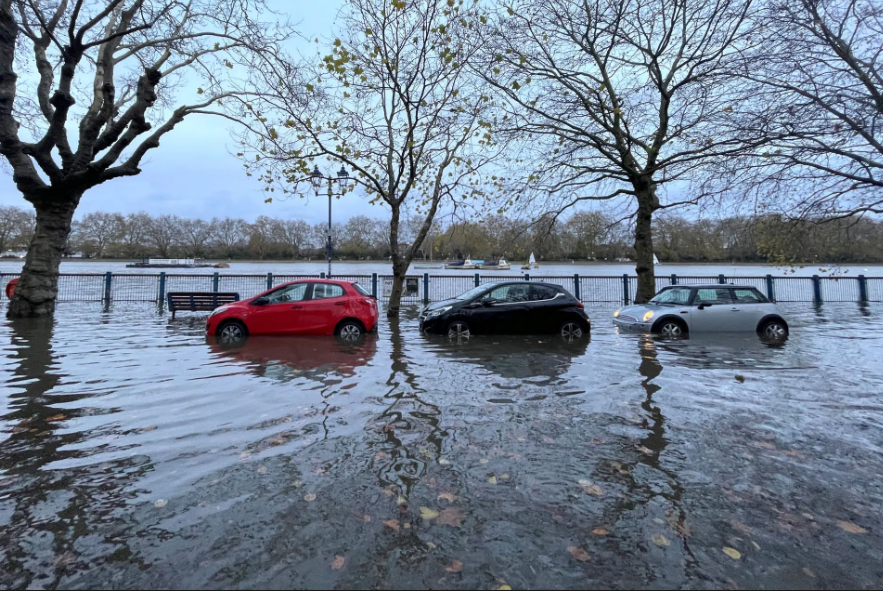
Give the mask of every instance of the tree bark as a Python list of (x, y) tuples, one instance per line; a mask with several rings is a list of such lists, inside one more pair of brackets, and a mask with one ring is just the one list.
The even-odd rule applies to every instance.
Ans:
[(634, 297), (634, 303), (643, 303), (649, 301), (655, 294), (656, 290), (653, 258), (654, 254), (652, 227), (653, 214), (659, 207), (659, 202), (655, 192), (655, 186), (651, 179), (641, 179), (635, 183), (637, 203), (637, 210), (634, 247), (636, 252), (637, 291)]
[(49, 200), (43, 199), (33, 201), (36, 212), (36, 224), (35, 231), (30, 243), (21, 277), (7, 311), (7, 318), (19, 318), (45, 316), (54, 313), (58, 291), (59, 267), (64, 249), (71, 231), (71, 225), (73, 216), (82, 194), (76, 193)]

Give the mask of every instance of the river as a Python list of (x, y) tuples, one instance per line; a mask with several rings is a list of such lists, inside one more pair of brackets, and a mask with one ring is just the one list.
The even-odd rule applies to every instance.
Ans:
[(793, 336), (784, 346), (768, 347), (749, 335), (664, 342), (615, 332), (608, 309), (592, 309), (592, 338), (573, 347), (550, 337), (487, 337), (459, 345), (418, 334), (414, 308), (361, 345), (342, 346), (332, 339), (253, 339), (240, 349), (223, 349), (203, 335), (204, 316), (183, 314), (173, 321), (150, 304), (117, 304), (107, 313), (98, 304), (60, 304), (54, 322), (0, 321), (0, 588), (443, 588), (880, 588), (883, 556), (883, 306), (832, 305), (788, 307)]
[[(852, 264), (810, 265), (796, 267), (776, 266), (760, 264), (726, 264), (720, 263), (698, 264), (680, 263), (676, 264), (662, 263), (655, 267), (656, 275), (665, 276), (673, 274), (684, 276), (715, 276), (723, 274), (729, 277), (762, 276), (769, 274), (776, 276), (841, 276), (852, 277), (863, 274), (869, 277), (883, 277), (883, 266), (863, 263)], [(316, 275), (327, 270), (327, 262), (319, 260), (308, 262), (244, 262), (230, 261), (227, 270), (208, 267), (189, 269), (158, 269), (126, 268), (126, 262), (116, 261), (98, 261), (64, 260), (60, 266), (61, 273), (142, 273), (155, 274), (164, 270), (169, 273), (210, 274), (216, 272), (228, 275), (264, 275), (268, 273), (279, 275)], [(541, 261), (539, 268), (528, 271), (532, 277), (581, 275), (586, 276), (620, 276), (624, 274), (635, 275), (634, 263), (545, 263)], [(441, 268), (421, 268), (427, 266), (438, 266), (442, 264), (417, 261), (410, 266), (409, 273), (421, 275), (426, 272), (432, 275), (471, 275), (477, 272), (488, 276), (499, 275), (521, 275), (520, 263), (513, 263), (509, 271), (450, 270)], [(381, 262), (369, 262), (335, 261), (332, 268), (335, 275), (349, 275), (392, 274), (391, 264)], [(23, 265), (22, 260), (0, 260), (0, 273), (19, 273)]]

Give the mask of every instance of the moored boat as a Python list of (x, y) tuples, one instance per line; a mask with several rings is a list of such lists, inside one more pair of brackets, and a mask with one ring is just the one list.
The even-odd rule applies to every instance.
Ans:
[(446, 263), (444, 268), (457, 270), (458, 269), (476, 269), (477, 265), (469, 258), (456, 262), (452, 263)]
[(504, 259), (502, 258), (497, 261), (492, 263), (483, 263), (477, 266), (478, 269), (483, 270), (510, 270), (510, 264)]

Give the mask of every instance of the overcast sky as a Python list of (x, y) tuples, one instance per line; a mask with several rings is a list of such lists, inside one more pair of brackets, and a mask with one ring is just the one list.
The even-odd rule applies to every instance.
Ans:
[[(135, 177), (116, 179), (87, 191), (78, 209), (77, 217), (95, 211), (127, 213), (145, 211), (153, 215), (173, 214), (185, 217), (240, 217), (252, 222), (259, 215), (298, 218), (314, 223), (327, 220), (327, 198), (316, 198), (307, 193), (308, 200), (296, 199), (265, 204), (266, 195), (256, 179), (246, 177), (240, 161), (229, 152), (235, 152), (227, 122), (207, 116), (194, 115), (187, 118), (162, 139), (160, 148), (152, 150), (142, 163), (142, 173)], [(291, 19), (306, 36), (327, 38), (331, 33), (334, 19), (341, 5), (340, 0), (327, 0), (323, 2), (275, 0), (277, 10), (288, 11)], [(334, 221), (344, 221), (354, 215), (384, 216), (384, 211), (353, 194), (334, 202)], [(16, 189), (7, 168), (0, 173), (0, 205), (28, 206)]]

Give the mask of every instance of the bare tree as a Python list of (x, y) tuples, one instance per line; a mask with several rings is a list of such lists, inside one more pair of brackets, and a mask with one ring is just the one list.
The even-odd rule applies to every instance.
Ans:
[(34, 218), (33, 213), (24, 210), (20, 208), (8, 206), (0, 206), (0, 253), (4, 252), (12, 247), (19, 247), (23, 246), (23, 238), (29, 235), (32, 230), (34, 222)]
[(152, 221), (150, 216), (145, 212), (139, 212), (126, 215), (123, 220), (119, 239), (124, 251), (125, 255), (129, 257), (143, 256), (146, 237)]
[(199, 219), (182, 219), (180, 222), (180, 231), (182, 244), (189, 250), (188, 254), (197, 257), (202, 257), (209, 241), (214, 233), (214, 229), (211, 222)]
[(274, 220), (274, 228), (273, 226), (274, 239), (285, 246), (288, 256), (295, 258), (300, 254), (301, 247), (308, 242), (311, 230), (310, 225), (302, 220)]
[(94, 212), (86, 215), (76, 225), (74, 233), (81, 250), (86, 250), (97, 258), (102, 258), (107, 247), (120, 239), (124, 225), (124, 218), (119, 214), (100, 212)]
[(762, 42), (745, 58), (743, 76), (758, 84), (750, 105), (759, 114), (752, 124), (778, 132), (783, 137), (758, 153), (750, 163), (740, 162), (731, 170), (742, 184), (760, 185), (763, 207), (787, 213), (790, 217), (847, 216), (857, 213), (883, 213), (883, 37), (883, 4), (875, 0), (770, 0), (757, 15), (762, 26)]
[[(539, 192), (547, 209), (561, 210), (581, 200), (629, 200), (633, 205), (638, 286), (635, 301), (647, 301), (654, 293), (652, 219), (658, 209), (696, 201), (698, 193), (691, 190), (708, 161), (731, 157), (764, 141), (745, 133), (730, 133), (727, 119), (733, 116), (743, 88), (735, 83), (733, 62), (749, 42), (748, 18), (752, 0), (623, 0), (617, 3), (598, 0), (517, 0), (489, 23), (484, 33), (487, 56), (480, 70), (505, 98), (510, 110), (503, 129), (528, 138), (528, 188)], [(542, 217), (540, 227), (551, 223)]]
[(248, 225), (241, 219), (228, 218), (220, 219), (214, 218), (212, 222), (214, 233), (212, 240), (214, 245), (223, 252), (223, 256), (231, 257), (234, 250), (242, 247), (248, 232)]
[[(263, 9), (263, 0), (0, 0), (0, 152), (11, 166), (16, 187), (36, 209), (36, 227), (19, 284), (7, 313), (10, 317), (38, 316), (53, 313), (57, 294), (58, 268), (76, 207), (85, 192), (103, 182), (140, 173), (142, 158), (188, 115), (206, 112), (229, 95), (222, 84), (237, 64), (249, 64), (257, 52), (269, 51), (280, 37), (273, 26), (253, 20)], [(187, 72), (203, 82), (190, 101), (172, 108), (176, 90)]]
[[(493, 181), (481, 178), (482, 171), (501, 153), (491, 136), (493, 101), (466, 67), (477, 51), (479, 41), (473, 31), (481, 17), (477, 4), (460, 0), (415, 0), (410, 2), (381, 0), (347, 0), (343, 13), (342, 30), (316, 71), (308, 73), (290, 69), (266, 71), (263, 95), (247, 105), (243, 114), (253, 113), (252, 128), (257, 137), (247, 138), (247, 158), (257, 157), (259, 162), (247, 165), (270, 183), (268, 190), (281, 183), (283, 187), (308, 175), (314, 158), (326, 159), (355, 171), (355, 180), (372, 201), (383, 205), (390, 211), (389, 242), (394, 278), (387, 314), (398, 315), (406, 271), (425, 238), (441, 203), (483, 198)], [(402, 238), (405, 209), (421, 221), (415, 236), (405, 244)]]
[(181, 242), (181, 234), (180, 230), (181, 220), (178, 216), (165, 215), (152, 219), (146, 230), (146, 237), (148, 245), (152, 247), (160, 257), (165, 258), (169, 257), (172, 247), (179, 245)]

